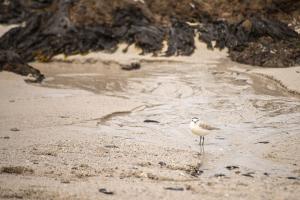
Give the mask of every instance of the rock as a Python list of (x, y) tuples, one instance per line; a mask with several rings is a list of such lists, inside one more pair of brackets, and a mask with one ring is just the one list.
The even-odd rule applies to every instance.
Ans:
[(2, 51), (0, 47), (0, 71), (4, 71), (3, 70), (12, 72), (25, 76), (31, 75), (36, 79), (32, 82), (40, 82), (44, 79), (44, 75), (41, 74), (40, 71), (32, 67), (25, 62), (19, 55), (12, 51), (9, 50), (5, 51), (7, 50)]
[(213, 175), (218, 178), (223, 177), (225, 177), (227, 175), (220, 173)]
[[(141, 3), (136, 1), (122, 0), (116, 0), (112, 3), (104, 0), (62, 0), (24, 1), (10, 0), (8, 5), (5, 0), (0, 0), (0, 22), (12, 23), (17, 22), (25, 22), (24, 25), (11, 29), (0, 38), (0, 70), (6, 70), (25, 75), (32, 74), (38, 83), (45, 77), (38, 71), (26, 63), (36, 60), (43, 62), (50, 62), (54, 55), (63, 54), (67, 55), (84, 54), (93, 51), (99, 51), (114, 52), (120, 43), (125, 43), (136, 46), (142, 50), (142, 54), (151, 53), (155, 56), (159, 53), (165, 53), (165, 56), (180, 55), (189, 56), (195, 51), (194, 36), (199, 32), (199, 39), (207, 44), (208, 48), (228, 48), (230, 58), (237, 62), (265, 67), (286, 67), (300, 64), (300, 37), (290, 24), (299, 17), (300, 3), (296, 0), (257, 1), (255, 5), (236, 0), (220, 2), (216, 0), (211, 0), (209, 4), (204, 1), (184, 0), (179, 3), (172, 0), (145, 0)], [(121, 68), (125, 70), (140, 69), (140, 63), (132, 63)], [(166, 52), (161, 52), (166, 39), (169, 46)], [(241, 11), (237, 16), (236, 9)], [(215, 47), (211, 44), (215, 41)], [(256, 13), (258, 7), (260, 12)]]
[(98, 191), (101, 193), (108, 195), (114, 195), (114, 192), (112, 191), (108, 191), (108, 190), (104, 188), (100, 188)]
[(82, 168), (89, 168), (89, 165), (87, 164), (80, 164), (79, 167)]
[(61, 183), (65, 184), (69, 184), (70, 182), (71, 181), (67, 179), (63, 179), (62, 178)]
[(16, 132), (21, 131), (17, 128), (11, 128), (10, 131)]
[(159, 121), (146, 119), (145, 121), (144, 119), (144, 123), (161, 123)]
[(287, 178), (287, 179), (294, 180), (300, 179), (296, 177), (290, 177), (292, 176), (288, 177)]
[(34, 173), (34, 170), (30, 168), (22, 166), (3, 166), (2, 168), (1, 166), (0, 173), (16, 174), (30, 174)]
[(195, 36), (193, 28), (191, 27), (186, 23), (182, 21), (175, 19), (172, 20), (172, 25), (169, 30), (168, 47), (167, 51), (166, 52), (166, 56), (179, 55), (183, 55), (187, 56), (192, 54), (194, 51), (195, 47), (194, 40), (194, 36)]
[(120, 148), (118, 146), (114, 145), (106, 145), (103, 147), (110, 148)]
[(162, 167), (166, 166), (166, 163), (162, 161), (161, 160), (158, 164)]
[(167, 190), (178, 191), (184, 191), (184, 188), (182, 187), (166, 187), (163, 189)]
[(187, 190), (194, 190), (192, 186), (190, 185), (186, 185), (185, 188)]
[[(292, 66), (300, 63), (300, 58), (299, 60), (300, 52), (299, 50), (300, 46), (300, 38), (299, 34), (282, 22), (257, 15), (246, 19), (245, 19), (240, 22), (231, 24), (225, 21), (217, 21), (206, 23), (198, 29), (200, 35), (199, 39), (207, 43), (209, 48), (218, 48), (222, 49), (226, 47), (229, 49), (230, 58), (235, 61), (247, 64), (268, 67), (283, 67)], [(212, 41), (216, 41), (216, 45), (212, 47)]]
[(226, 169), (230, 170), (239, 169), (239, 167), (237, 166), (231, 165), (233, 166), (226, 166)]
[(267, 144), (271, 142), (268, 141), (261, 141), (257, 143), (261, 144)]
[(194, 177), (199, 177), (202, 173), (203, 175), (203, 170), (198, 169), (194, 168), (190, 173), (190, 175)]
[(133, 63), (129, 64), (131, 65), (122, 65), (121, 68), (122, 69), (127, 71), (140, 69), (141, 67), (140, 63), (135, 62)]
[(160, 178), (156, 175), (152, 173), (147, 173), (146, 177), (147, 175), (147, 179), (148, 178), (152, 180), (159, 180)]
[(199, 177), (202, 173), (203, 175), (203, 170), (200, 170), (201, 164), (202, 163), (198, 163), (194, 166), (192, 165), (187, 168), (189, 169), (184, 169), (187, 173), (194, 177)]
[(28, 1), (12, 0), (7, 1), (3, 0), (0, 0), (0, 8), (1, 6), (0, 13), (0, 23), (11, 24), (15, 24), (20, 23), (25, 20), (32, 15), (35, 9), (37, 10), (35, 11), (42, 10), (48, 7), (54, 1), (52, 0), (38, 0), (36, 1), (32, 0)]
[(152, 165), (152, 163), (150, 162), (142, 162), (137, 164), (140, 166), (143, 167), (148, 167)]
[(253, 174), (256, 174), (253, 172), (250, 172), (242, 174), (244, 176), (254, 178)]

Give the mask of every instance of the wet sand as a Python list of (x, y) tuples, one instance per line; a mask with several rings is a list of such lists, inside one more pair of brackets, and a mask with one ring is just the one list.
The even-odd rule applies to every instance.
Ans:
[[(201, 53), (190, 58), (181, 57), (173, 59), (151, 58), (135, 56), (108, 55), (98, 54), (92, 59), (73, 59), (71, 64), (69, 60), (57, 58), (55, 63), (32, 63), (48, 77), (42, 85), (27, 85), (20, 76), (4, 72), (0, 73), (1, 90), (0, 107), (0, 148), (0, 198), (49, 199), (230, 199), (297, 199), (300, 195), (300, 160), (299, 153), (300, 137), (300, 100), (298, 96), (292, 95), (274, 81), (267, 81), (243, 66), (227, 60), (225, 53), (212, 52), (201, 49)], [(205, 154), (200, 157), (198, 141), (188, 130), (188, 124), (191, 116), (198, 116), (207, 122), (220, 128), (220, 130), (206, 137)], [(141, 61), (142, 67), (139, 71), (120, 71), (120, 64), (125, 64), (133, 61)], [(144, 120), (155, 120), (159, 123), (145, 123)]]

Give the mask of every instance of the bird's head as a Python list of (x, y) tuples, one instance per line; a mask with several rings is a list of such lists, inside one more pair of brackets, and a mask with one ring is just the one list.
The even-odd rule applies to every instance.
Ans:
[(200, 120), (199, 118), (195, 117), (193, 117), (191, 121), (191, 122), (196, 123)]

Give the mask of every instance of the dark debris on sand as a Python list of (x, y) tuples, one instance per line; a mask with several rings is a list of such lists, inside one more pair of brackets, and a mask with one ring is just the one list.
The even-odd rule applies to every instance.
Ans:
[[(13, 51), (7, 50), (1, 51), (0, 49), (0, 71), (4, 71), (2, 70), (14, 72), (21, 75), (26, 76), (31, 74), (35, 79), (34, 82), (41, 82), (44, 78), (44, 77), (40, 72), (40, 71), (32, 67), (25, 62), (18, 54)], [(12, 130), (15, 131), (17, 130)]]
[(105, 188), (101, 188), (100, 187), (99, 192), (107, 195), (114, 195), (114, 192), (112, 191), (110, 191)]
[(34, 173), (34, 170), (30, 168), (22, 166), (4, 166), (0, 168), (0, 173), (15, 174), (30, 174)]
[[(0, 23), (8, 23), (25, 22), (23, 26), (13, 28), (0, 38), (0, 51), (2, 56), (13, 53), (15, 63), (19, 63), (17, 67), (11, 67), (9, 63), (2, 60), (0, 64), (0, 69), (12, 71), (24, 75), (31, 73), (41, 79), (40, 73), (24, 63), (36, 60), (44, 62), (50, 61), (53, 56), (60, 54), (70, 55), (75, 54), (85, 54), (91, 51), (101, 51), (114, 52), (120, 42), (124, 42), (130, 45), (135, 45), (142, 49), (142, 54), (151, 53), (155, 56), (162, 51), (164, 40), (169, 44), (164, 56), (180, 55), (189, 56), (195, 51), (195, 35), (199, 33), (198, 39), (207, 43), (209, 48), (228, 48), (230, 58), (237, 62), (266, 67), (286, 67), (300, 64), (300, 36), (293, 28), (300, 24), (300, 3), (296, 0), (278, 0), (266, 1), (254, 0), (249, 3), (236, 0), (227, 1), (209, 0), (198, 1), (194, 0), (183, 0), (179, 3), (171, 0), (160, 1), (156, 0), (145, 0), (144, 2), (129, 0), (114, 0), (110, 1), (100, 0), (9, 0), (0, 0)], [(192, 22), (192, 25), (186, 22)]]

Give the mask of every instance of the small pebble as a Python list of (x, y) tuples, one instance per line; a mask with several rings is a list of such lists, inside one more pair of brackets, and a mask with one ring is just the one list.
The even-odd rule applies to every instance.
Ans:
[(121, 69), (129, 71), (132, 70), (136, 70), (141, 68), (141, 64), (137, 62), (134, 62), (128, 65), (123, 65), (122, 64)]
[(250, 173), (241, 174), (244, 176), (254, 178), (253, 174), (255, 173), (253, 172), (248, 172)]
[(105, 188), (100, 188), (99, 191), (100, 192), (107, 195), (113, 195), (114, 193), (115, 192), (109, 191)]
[(287, 179), (294, 180), (298, 179), (296, 178), (298, 177), (287, 177)]
[(231, 165), (233, 166), (226, 166), (226, 169), (231, 170), (238, 169), (240, 167), (236, 166), (235, 166)]
[(220, 174), (216, 174), (213, 176), (218, 177), (225, 177), (226, 175), (221, 173)]
[(163, 189), (167, 190), (178, 191), (184, 191), (184, 188), (182, 187), (166, 187)]
[(70, 180), (63, 179), (62, 181), (61, 179), (61, 183), (68, 184), (70, 183)]
[(257, 143), (261, 144), (267, 144), (271, 142), (268, 141), (261, 141)]
[(146, 119), (145, 121), (144, 119), (144, 123), (161, 123), (159, 121)]
[(161, 167), (166, 166), (166, 163), (162, 161), (161, 161), (158, 163)]
[(114, 145), (106, 145), (103, 147), (110, 148), (120, 148), (118, 146)]

